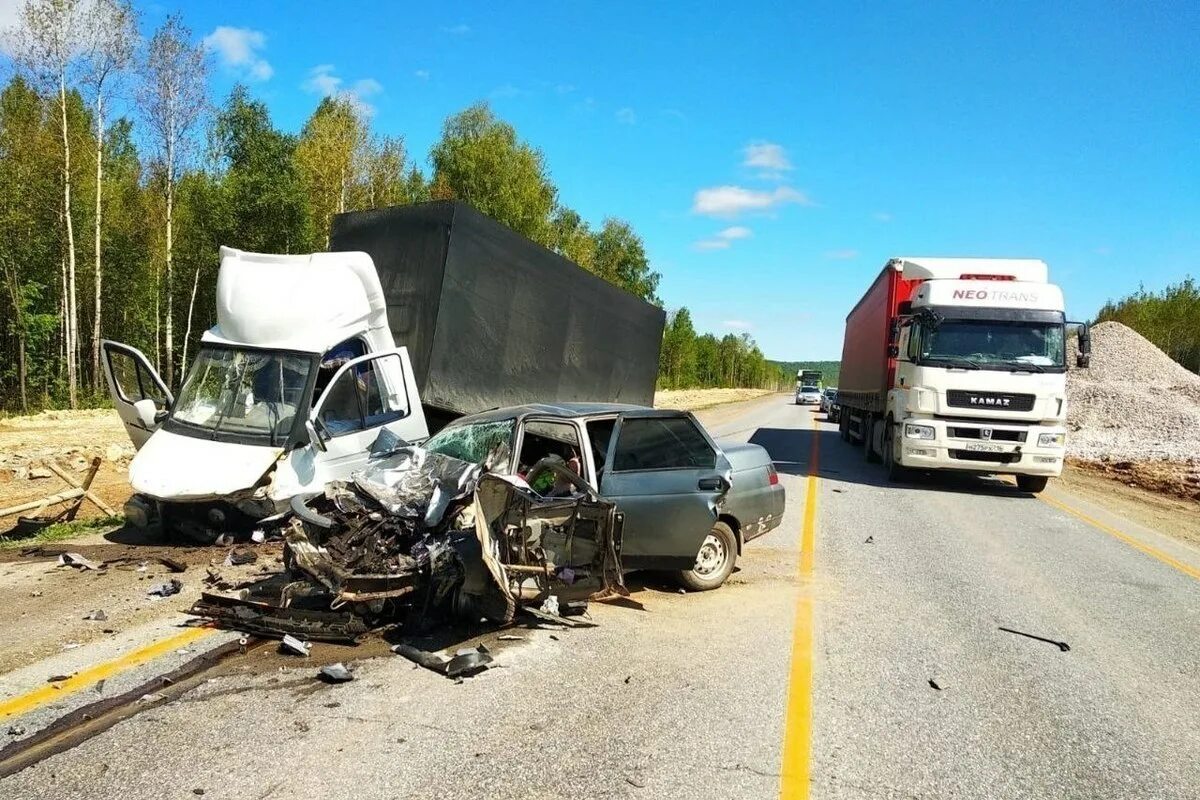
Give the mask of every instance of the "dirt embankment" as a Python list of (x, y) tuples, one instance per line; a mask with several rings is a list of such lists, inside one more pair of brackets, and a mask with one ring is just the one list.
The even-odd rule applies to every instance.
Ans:
[(693, 411), (718, 405), (748, 400), (774, 393), (772, 390), (739, 388), (720, 388), (714, 389), (663, 390), (655, 392), (654, 403), (655, 408), (689, 410)]
[(1068, 378), (1068, 453), (1074, 467), (1157, 492), (1200, 502), (1200, 376), (1188, 371), (1135, 331), (1119, 323), (1107, 322), (1092, 327), (1092, 361), (1089, 369), (1071, 369)]

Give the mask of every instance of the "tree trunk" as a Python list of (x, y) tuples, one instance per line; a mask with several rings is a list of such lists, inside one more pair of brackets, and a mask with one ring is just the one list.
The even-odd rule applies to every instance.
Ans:
[(165, 296), (166, 314), (164, 332), (164, 346), (166, 366), (166, 382), (169, 387), (174, 387), (173, 317), (173, 195), (174, 183), (173, 160), (174, 156), (173, 148), (169, 147), (167, 153), (166, 218), (165, 244), (166, 298)]
[(195, 271), (193, 285), (190, 296), (187, 317), (181, 362), (181, 368), (186, 370), (188, 346), (192, 327), (194, 304), (198, 290), (198, 286), (200, 274), (200, 264), (197, 264)]
[(103, 105), (101, 92), (97, 89), (96, 102), (96, 174), (94, 252), (94, 315), (92, 337), (92, 369), (93, 391), (99, 392), (101, 386), (100, 375), (100, 356), (102, 297), (102, 246), (101, 242), (102, 226), (102, 185), (103, 173), (102, 168), (104, 128), (103, 123)]
[(59, 73), (59, 94), (62, 138), (63, 142), (63, 209), (66, 237), (66, 295), (65, 299), (66, 333), (66, 355), (68, 378), (69, 405), (73, 409), (78, 407), (77, 321), (76, 260), (73, 223), (71, 212), (71, 160), (65, 84), (65, 74)]

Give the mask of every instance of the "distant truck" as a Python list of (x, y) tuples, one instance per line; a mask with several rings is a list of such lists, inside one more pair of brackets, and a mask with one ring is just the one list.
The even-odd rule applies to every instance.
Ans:
[(797, 389), (804, 387), (813, 387), (822, 388), (821, 384), (822, 372), (815, 370), (800, 370), (797, 374)]
[(203, 541), (283, 512), (292, 496), (314, 491), (361, 468), (382, 432), (415, 443), (455, 418), (499, 406), (538, 402), (602, 401), (652, 405), (665, 314), (660, 309), (608, 283), (461, 203), (440, 202), (341, 215), (334, 220), (331, 252), (306, 255), (267, 255), (222, 248), (216, 291), (217, 324), (205, 334), (176, 398), (141, 352), (117, 342), (103, 342), (104, 366), (115, 406), (138, 450), (128, 472), (135, 494), (125, 513), (132, 522), (146, 524), (158, 513), (165, 525)]
[(1079, 326), (1077, 365), (1086, 367), (1090, 357), (1090, 338), (1086, 324), (1065, 322), (1063, 296), (1060, 288), (1048, 282), (1048, 267), (1041, 260), (903, 257), (891, 259), (847, 317), (838, 392), (841, 437), (861, 443), (868, 461), (883, 460), (893, 481), (912, 468), (1015, 475), (1020, 489), (1034, 494), (1044, 489), (1049, 477), (1061, 474), (1065, 451), (1067, 325)]

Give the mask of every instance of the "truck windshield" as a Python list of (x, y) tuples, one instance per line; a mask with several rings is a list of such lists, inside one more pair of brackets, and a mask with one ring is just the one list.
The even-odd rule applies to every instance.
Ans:
[(502, 420), (464, 424), (445, 428), (430, 438), (422, 445), (425, 449), (473, 463), (482, 463), (489, 460), (493, 467), (502, 469), (510, 459), (516, 419)]
[(304, 356), (284, 352), (203, 345), (185, 380), (170, 419), (184, 428), (184, 432), (204, 432), (216, 440), (225, 435), (232, 439), (248, 437), (261, 439), (273, 445), (283, 444), (289, 434), (297, 411), (303, 403), (312, 360)]
[(919, 363), (942, 363), (973, 368), (1042, 371), (1064, 369), (1064, 340), (1062, 324), (1049, 322), (983, 320), (974, 319), (945, 319), (935, 326), (921, 324), (917, 333), (920, 337)]

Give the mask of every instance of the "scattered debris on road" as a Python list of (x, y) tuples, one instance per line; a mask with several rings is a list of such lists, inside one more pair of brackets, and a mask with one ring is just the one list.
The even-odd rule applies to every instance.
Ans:
[(224, 562), (226, 566), (235, 566), (253, 563), (257, 562), (258, 556), (257, 551), (247, 548), (233, 548), (228, 554)]
[(99, 570), (102, 566), (89, 560), (77, 553), (68, 553), (60, 553), (57, 564), (59, 566), (68, 566), (84, 570)]
[(108, 617), (105, 611), (101, 609), (97, 609), (87, 613), (83, 618), (84, 620), (93, 621), (106, 621)]
[(60, 674), (52, 675), (48, 677), (47, 682), (52, 683), (60, 683), (64, 681), (69, 680), (75, 674), (73, 673), (69, 674)]
[(1061, 652), (1068, 652), (1071, 648), (1066, 642), (1055, 640), (1009, 628), (1003, 626), (999, 626), (999, 630), (1051, 644), (1057, 646)]
[(928, 684), (932, 689), (940, 691), (944, 688), (938, 684), (935, 680), (929, 678)]
[(873, 535), (869, 535), (865, 541), (864, 540), (864, 544), (870, 544), (874, 543)]
[(354, 677), (351, 671), (341, 662), (339, 662), (322, 667), (317, 676), (322, 680), (328, 683), (343, 683), (353, 681)]
[(179, 593), (182, 589), (183, 585), (180, 580), (172, 578), (166, 582), (152, 586), (146, 593), (151, 596), (167, 597)]
[(305, 657), (310, 656), (312, 647), (311, 643), (302, 641), (291, 635), (287, 634), (282, 637), (279, 651)]
[(23, 725), (13, 724), (7, 730), (7, 734), (11, 736), (21, 736), (26, 733), (26, 729)]
[(406, 658), (416, 664), (437, 673), (453, 679), (457, 679), (474, 675), (488, 668), (494, 660), (485, 646), (481, 644), (477, 647), (460, 649), (452, 658), (446, 658), (436, 653), (428, 652), (407, 644), (399, 644), (392, 648), (393, 652)]

